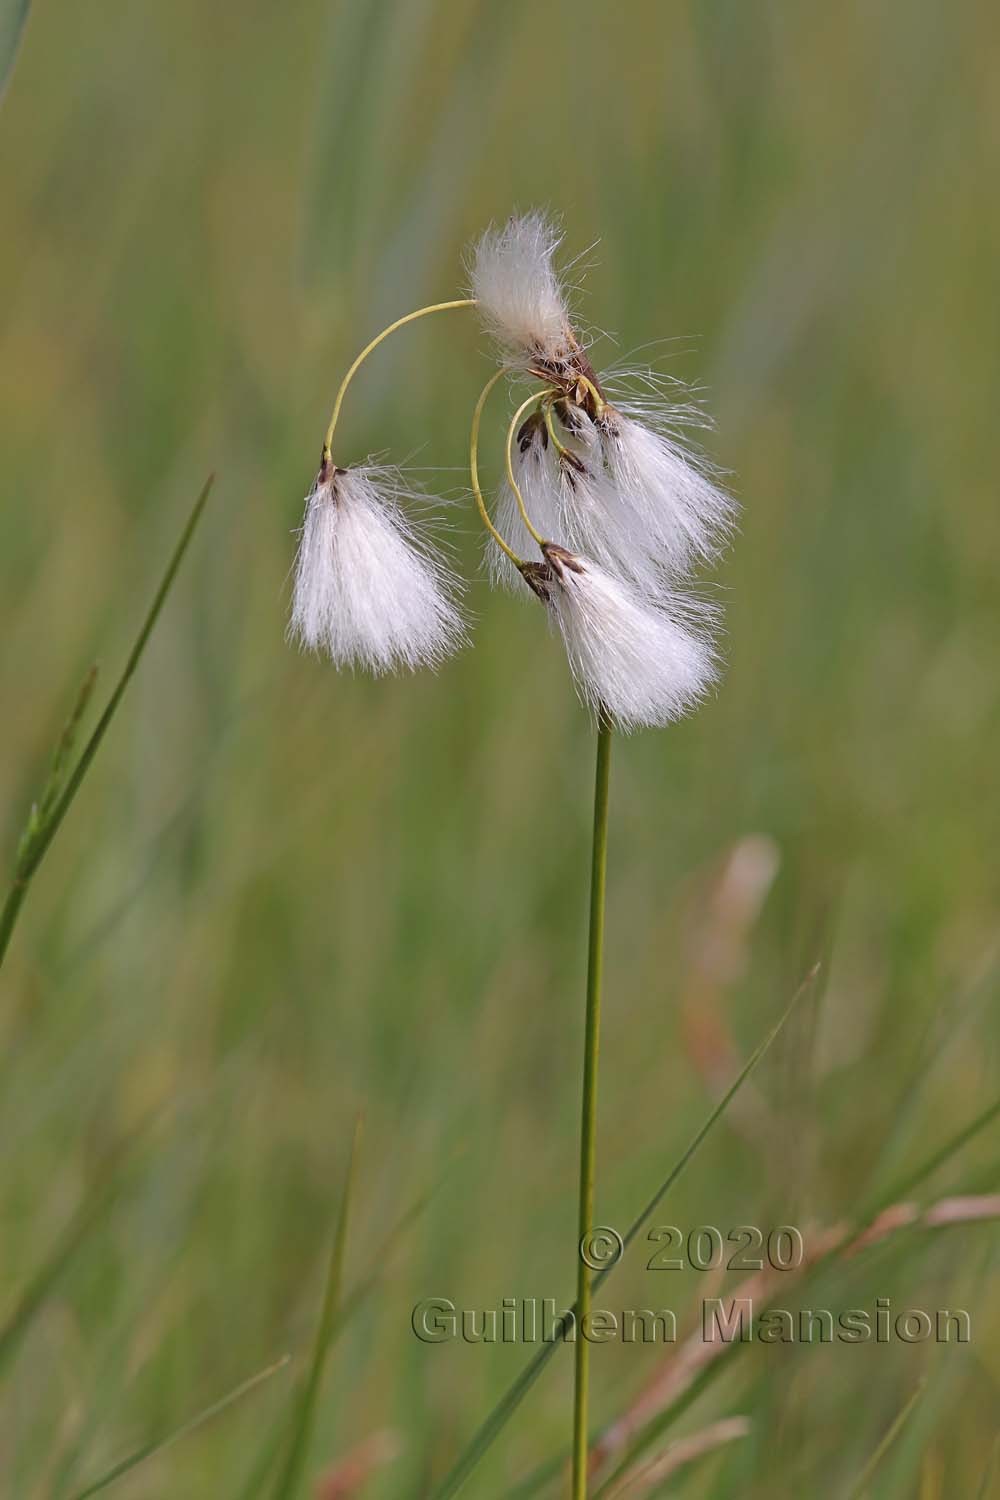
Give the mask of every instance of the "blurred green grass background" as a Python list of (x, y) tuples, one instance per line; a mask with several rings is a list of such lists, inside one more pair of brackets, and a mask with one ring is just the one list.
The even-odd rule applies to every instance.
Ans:
[[(588, 251), (582, 315), (615, 337), (596, 346), (598, 365), (634, 352), (704, 389), (718, 428), (708, 444), (744, 504), (741, 536), (712, 582), (726, 600), (728, 672), (717, 700), (680, 727), (615, 748), (598, 1216), (622, 1227), (710, 1108), (712, 1083), (696, 1021), (744, 1056), (822, 952), (825, 980), (755, 1080), (764, 1120), (723, 1123), (659, 1217), (678, 1226), (833, 1222), (956, 1130), (997, 1092), (997, 766), (1000, 530), (994, 455), (998, 385), (995, 9), (983, 1), (848, 4), (403, 0), (36, 3), (0, 117), (3, 479), (0, 787), (9, 856), (79, 678), (96, 654), (110, 683), (203, 475), (219, 472), (209, 512), (130, 695), (24, 910), (0, 993), (1, 1308), (10, 1306), (101, 1169), (110, 1144), (162, 1107), (144, 1159), (65, 1274), (6, 1372), (0, 1418), (0, 1489), (13, 1496), (59, 1496), (278, 1356), (309, 1347), (352, 1117), (363, 1108), (367, 1127), (347, 1278), (380, 1278), (335, 1350), (311, 1460), (316, 1473), (374, 1430), (397, 1432), (401, 1451), (365, 1493), (424, 1494), (523, 1362), (524, 1350), (416, 1341), (409, 1309), (429, 1294), (479, 1309), (506, 1297), (571, 1295), (592, 735), (537, 608), (486, 590), (471, 506), (451, 513), (475, 619), (474, 647), (436, 675), (373, 684), (296, 655), (282, 642), (295, 531), (339, 373), (363, 342), (397, 313), (455, 293), (468, 238), (516, 206), (547, 205), (565, 217), (568, 254)], [(929, 1388), (871, 1493), (974, 1496), (996, 1431), (1000, 1356), (996, 1229), (973, 1225), (854, 1269), (832, 1301), (972, 1309), (972, 1345), (755, 1350), (684, 1421), (746, 1411), (753, 1436), (684, 1477), (690, 1496), (842, 1494), (924, 1372)], [(470, 319), (459, 312), (401, 333), (353, 387), (338, 438), (344, 459), (389, 449), (462, 488), (470, 410), (489, 367)], [(122, 1497), (238, 1495), (291, 1388), (285, 1375), (119, 1484)], [(703, 927), (726, 860), (751, 835), (772, 840), (781, 865), (759, 918), (705, 994)], [(468, 1490), (494, 1496), (569, 1439), (569, 1356), (548, 1371)], [(618, 1415), (664, 1354), (615, 1344), (594, 1351), (594, 1420)], [(635, 1260), (603, 1304), (693, 1306), (707, 1288), (693, 1270), (655, 1279)], [(998, 1155), (994, 1131), (932, 1184), (941, 1193), (988, 1182)], [(437, 1196), (405, 1235), (391, 1226), (443, 1174)]]

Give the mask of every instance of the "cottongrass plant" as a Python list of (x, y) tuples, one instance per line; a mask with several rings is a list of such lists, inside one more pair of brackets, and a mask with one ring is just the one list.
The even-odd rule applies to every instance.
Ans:
[(464, 637), (463, 621), (449, 593), (448, 575), (432, 551), (427, 550), (403, 507), (412, 494), (406, 490), (398, 470), (373, 465), (345, 470), (331, 468), (309, 497), (297, 562), (291, 630), (294, 637), (313, 650), (325, 650), (338, 666), (358, 665), (376, 674), (438, 664)]
[[(556, 256), (561, 236), (551, 218), (535, 211), (486, 231), (470, 253), (468, 296), (418, 309), (393, 323), (361, 351), (340, 384), (322, 451), (320, 469), (307, 503), (296, 566), (289, 636), (307, 648), (327, 653), (336, 665), (379, 673), (438, 665), (467, 638), (458, 603), (462, 588), (430, 534), (418, 528), (406, 512), (408, 486), (401, 472), (370, 465), (343, 468), (333, 460), (333, 441), (345, 393), (362, 361), (394, 330), (431, 312), (475, 307), (497, 351), (499, 365), (474, 404), (470, 441), (471, 492), (487, 535), (487, 567), (493, 583), (535, 596), (563, 643), (572, 677), (598, 728), (580, 1139), (576, 1323), (583, 1328), (590, 1312), (593, 1283), (585, 1252), (594, 1217), (597, 1096), (611, 734), (672, 724), (701, 702), (716, 681), (715, 611), (689, 589), (693, 566), (717, 557), (733, 524), (733, 506), (705, 464), (682, 445), (680, 432), (693, 416), (689, 403), (669, 402), (651, 381), (641, 401), (613, 403), (574, 324)], [(531, 385), (508, 425), (504, 453), (505, 481), (492, 516), (479, 480), (479, 437), (484, 410), (492, 390), (504, 379)], [(576, 1337), (571, 1494), (581, 1500), (587, 1490), (589, 1340)]]

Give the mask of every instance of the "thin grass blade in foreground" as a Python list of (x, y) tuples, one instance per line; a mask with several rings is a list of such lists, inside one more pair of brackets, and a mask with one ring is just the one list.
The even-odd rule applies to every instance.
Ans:
[(869, 1220), (890, 1205), (906, 1198), (914, 1188), (923, 1182), (996, 1118), (1000, 1115), (1000, 1096), (984, 1110), (909, 1173), (897, 1180), (880, 1194), (871, 1198), (857, 1216), (863, 1221)]
[[(96, 664), (89, 669), (80, 685), (72, 711), (62, 730), (53, 753), (47, 778), (37, 801), (32, 804), (28, 819), (18, 843), (15, 859), (15, 882), (19, 871), (26, 867), (33, 848), (41, 838), (46, 825), (52, 816), (65, 783), (68, 765), (75, 747), (79, 730), (97, 682), (98, 669)], [(11, 897), (9, 897), (2, 914), (6, 918)], [(3, 955), (0, 949), (0, 962)]]
[[(562, 1331), (569, 1319), (577, 1316), (578, 1309), (575, 1303), (555, 1330), (553, 1339), (539, 1350), (478, 1429), (468, 1446), (441, 1484), (433, 1491), (432, 1500), (448, 1500), (458, 1493), (524, 1398), (560, 1345)], [(713, 1109), (684, 1152), (668, 1173), (623, 1237), (623, 1250), (633, 1242), (688, 1164), (741, 1087), (762, 1059), (815, 979), (818, 965), (806, 977), (783, 1014), (758, 1045), (732, 1084)], [(595, 1293), (620, 1262), (620, 1258), (595, 1275), (590, 1290)]]
[[(352, 1288), (336, 1319), (332, 1338), (335, 1343), (381, 1281), (392, 1254), (398, 1247), (401, 1237), (418, 1220), (447, 1178), (449, 1166), (442, 1171), (434, 1182), (413, 1200), (394, 1223), (391, 1229), (369, 1257), (373, 1270)], [(280, 1429), (270, 1433), (257, 1454), (244, 1486), (239, 1492), (239, 1500), (257, 1500), (276, 1464), (285, 1439), (285, 1433)]]
[[(827, 1237), (827, 1243), (803, 1271), (798, 1284), (802, 1287), (811, 1283), (839, 1252), (856, 1250), (877, 1242), (884, 1234), (913, 1227), (916, 1220), (924, 1227), (962, 1221), (962, 1211), (955, 1204), (970, 1206), (968, 1198), (947, 1200), (921, 1215), (911, 1204), (902, 1205), (902, 1200), (992, 1121), (1000, 1109), (1000, 1101), (996, 1101), (968, 1124), (920, 1166), (898, 1179), (867, 1212), (854, 1231), (855, 1237), (843, 1226)], [(712, 1345), (713, 1357), (709, 1363), (696, 1363), (621, 1455), (617, 1450), (618, 1465), (597, 1493), (601, 1497), (672, 1424), (691, 1407), (717, 1375), (750, 1345), (737, 1339), (731, 1343)], [(518, 1493), (530, 1495), (552, 1475), (552, 1465), (545, 1465), (532, 1474)], [(897, 1202), (910, 1212), (899, 1220), (895, 1215), (879, 1220)], [(978, 1205), (986, 1217), (993, 1217), (991, 1194)], [(996, 1177), (991, 1167), (990, 1185)]]
[[(717, 1356), (707, 1363), (695, 1362), (672, 1377), (668, 1394), (643, 1421), (640, 1427), (632, 1428), (631, 1411), (627, 1415), (628, 1427), (623, 1434), (621, 1419), (591, 1443), (591, 1468), (603, 1469), (613, 1457), (618, 1464), (596, 1494), (605, 1496), (610, 1485), (619, 1481), (637, 1461), (694, 1403), (721, 1372), (749, 1346), (739, 1339), (731, 1343), (712, 1346)], [(875, 1228), (881, 1215), (900, 1202), (987, 1127), (1000, 1112), (1000, 1098), (986, 1108), (915, 1169), (896, 1179), (878, 1200), (873, 1200), (856, 1218), (854, 1232), (844, 1226), (826, 1237), (826, 1245), (802, 1271), (799, 1286), (806, 1287), (845, 1248), (855, 1249), (877, 1242)], [(919, 1222), (925, 1227), (958, 1221), (953, 1203), (970, 1204), (967, 1195), (957, 1200), (947, 1200), (922, 1213), (911, 1204), (912, 1215), (901, 1224), (894, 1217), (884, 1222), (884, 1233)], [(539, 1493), (558, 1475), (567, 1455), (561, 1454), (538, 1465), (510, 1493), (524, 1500)], [(981, 1187), (993, 1188), (995, 1171), (991, 1166)], [(978, 1205), (989, 1217), (992, 1195)], [(683, 1363), (684, 1348), (677, 1352)]]
[(892, 1446), (911, 1414), (925, 1387), (925, 1378), (918, 1385), (895, 1418), (872, 1454), (851, 1490), (847, 1500), (864, 1500), (869, 1483), (886, 1454)]
[(299, 1491), (306, 1463), (316, 1407), (327, 1358), (336, 1326), (351, 1204), (355, 1186), (357, 1158), (361, 1129), (360, 1117), (355, 1125), (335, 1236), (329, 1263), (323, 1303), (310, 1369), (303, 1386), (298, 1409), (294, 1416), (287, 1456), (273, 1493), (273, 1500), (292, 1500)]
[[(118, 708), (127, 686), (136, 669), (171, 588), (205, 506), (215, 478), (209, 476), (191, 511), (121, 675), (97, 724), (61, 790), (54, 798), (49, 793), (52, 783), (51, 778), (41, 805), (35, 810), (19, 848), (11, 885), (0, 914), (0, 966), (4, 959), (18, 915), (29, 885), (73, 801)], [(61, 769), (58, 749), (52, 773)], [(67, 729), (75, 729), (75, 715)], [(85, 681), (84, 694), (90, 695)]]
[(75, 1495), (74, 1500), (85, 1500), (107, 1487), (146, 1460), (160, 1453), (196, 1430), (287, 1366), (291, 1356), (286, 1355), (252, 1376), (164, 1437), (146, 1444), (116, 1464), (98, 1479), (89, 1484)]
[(32, 810), (32, 814), (18, 850), (19, 858), (30, 840), (34, 838), (51, 815), (65, 782), (66, 773), (82, 721), (97, 683), (98, 669), (96, 663), (86, 673), (80, 687), (73, 709), (56, 746), (47, 780), (38, 803)]

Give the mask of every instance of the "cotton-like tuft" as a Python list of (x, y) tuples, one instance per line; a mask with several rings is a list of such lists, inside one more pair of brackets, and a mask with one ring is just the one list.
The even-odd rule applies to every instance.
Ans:
[(606, 489), (609, 510), (608, 539), (614, 549), (623, 537), (629, 550), (638, 551), (675, 576), (688, 570), (695, 561), (716, 558), (733, 522), (734, 505), (671, 435), (651, 427), (613, 406), (597, 422), (606, 473), (610, 483)]
[[(662, 543), (651, 537), (634, 515), (634, 507), (619, 492), (605, 464), (598, 428), (584, 412), (573, 408), (566, 412), (572, 424), (564, 432), (566, 451), (561, 455), (549, 439), (543, 422), (534, 417), (524, 424), (513, 457), (514, 472), (530, 518), (544, 538), (593, 559), (601, 567), (631, 583), (652, 601), (660, 597), (669, 602), (671, 573)], [(495, 518), (498, 529), (518, 554), (530, 559), (537, 553), (510, 486), (505, 483), (498, 499)], [(521, 576), (494, 542), (488, 552), (493, 581), (516, 590)]]
[(562, 636), (572, 672), (583, 700), (595, 713), (604, 708), (620, 730), (661, 726), (680, 718), (702, 700), (716, 679), (714, 653), (703, 622), (693, 615), (690, 602), (677, 600), (673, 612), (642, 599), (632, 588), (591, 561), (556, 548), (548, 548), (548, 574), (539, 589)]
[(472, 295), (476, 298), (484, 323), (499, 345), (506, 360), (523, 365), (539, 359), (559, 365), (570, 348), (570, 324), (564, 293), (552, 259), (562, 238), (557, 226), (544, 214), (537, 211), (509, 219), (504, 226), (487, 230), (474, 247), (469, 268)]
[(440, 561), (429, 554), (399, 504), (405, 494), (397, 471), (371, 467), (339, 470), (315, 488), (307, 502), (296, 566), (289, 636), (311, 650), (326, 652), (338, 667), (360, 668), (376, 674), (436, 665), (464, 642), (464, 624), (451, 596), (452, 580)]
[[(632, 555), (626, 538), (615, 535), (618, 525), (617, 509), (608, 493), (599, 449), (583, 458), (571, 451), (562, 457), (549, 439), (543, 419), (533, 416), (523, 425), (512, 458), (513, 472), (532, 524), (545, 540), (591, 557), (616, 572), (620, 559), (630, 555), (630, 564), (623, 571), (643, 573), (641, 554)], [(504, 483), (497, 502), (495, 520), (499, 531), (520, 556), (530, 559), (537, 556), (537, 546), (526, 526), (511, 485)], [(490, 544), (489, 561), (494, 581), (517, 590), (522, 577), (494, 542)], [(645, 570), (644, 582), (651, 588), (657, 583), (651, 570)]]

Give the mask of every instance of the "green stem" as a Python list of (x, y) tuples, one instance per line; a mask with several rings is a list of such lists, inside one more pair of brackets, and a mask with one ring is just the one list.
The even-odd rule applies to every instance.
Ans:
[(583, 1333), (591, 1308), (591, 1274), (583, 1253), (593, 1224), (596, 1163), (597, 1094), (604, 928), (611, 737), (611, 723), (603, 710), (599, 719), (595, 786), (586, 1009), (581, 1120), (574, 1404), (573, 1421), (572, 1500), (585, 1500), (587, 1489), (588, 1445), (589, 1342)]
[(546, 540), (551, 540), (542, 536), (534, 526), (527, 511), (523, 496), (513, 471), (512, 454), (512, 442), (523, 415), (531, 405), (539, 400), (537, 394), (533, 393), (516, 410), (508, 427), (505, 450), (505, 464), (508, 483), (517, 503), (523, 523), (532, 538), (543, 552)]
[(347, 370), (338, 389), (323, 445), (323, 462), (330, 462), (333, 438), (346, 392), (359, 368), (378, 345), (396, 330), (427, 315), (446, 310), (468, 307), (476, 305), (476, 298), (461, 298), (421, 307), (395, 320), (372, 339), (361, 351)]
[(522, 568), (524, 562), (499, 533), (492, 521), (481, 489), (478, 466), (479, 438), (482, 416), (488, 398), (495, 385), (509, 372), (502, 366), (489, 379), (479, 395), (474, 411), (470, 434), (470, 471), (472, 492), (481, 520), (494, 541), (517, 568)]

